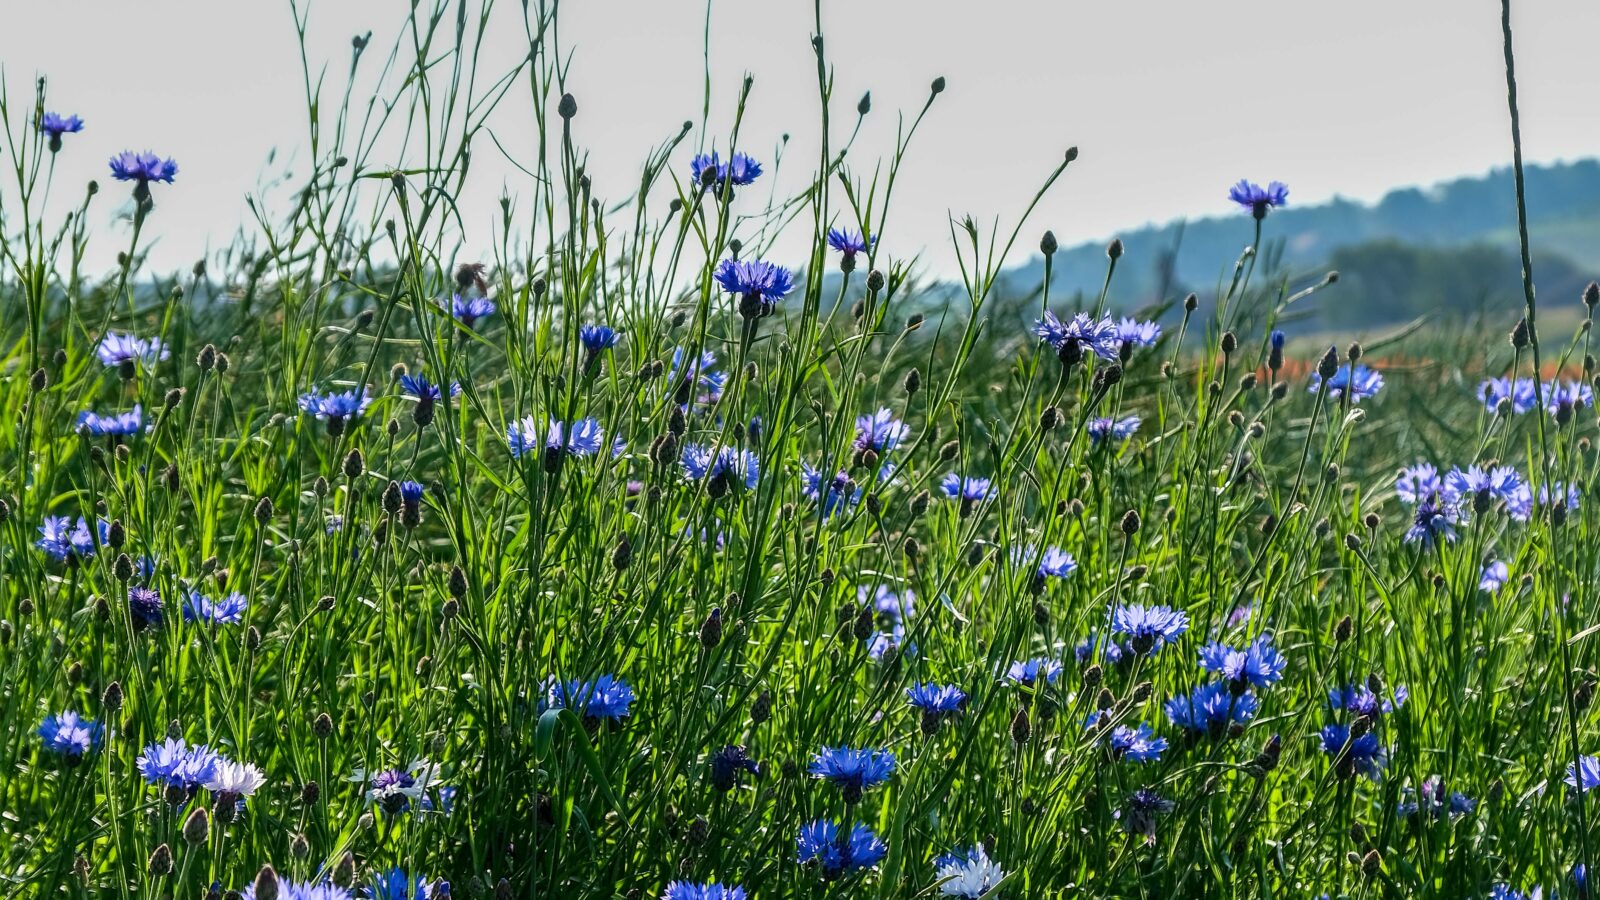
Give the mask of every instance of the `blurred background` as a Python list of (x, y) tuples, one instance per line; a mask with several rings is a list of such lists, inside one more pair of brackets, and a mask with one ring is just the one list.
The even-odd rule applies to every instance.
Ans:
[[(1021, 279), (1037, 279), (1037, 234), (1051, 227), (1062, 243), (1057, 290), (1098, 290), (1107, 238), (1120, 235), (1129, 250), (1113, 299), (1129, 309), (1176, 290), (1212, 288), (1250, 235), (1249, 219), (1225, 199), (1237, 179), (1287, 182), (1291, 206), (1268, 223), (1285, 266), (1300, 271), (1337, 266), (1351, 282), (1336, 307), (1316, 311), (1330, 328), (1357, 327), (1429, 311), (1444, 316), (1519, 304), (1498, 2), (1491, 0), (1358, 0), (1330, 5), (1241, 0), (1226, 3), (877, 0), (824, 4), (823, 25), (834, 70), (834, 143), (848, 134), (860, 95), (872, 91), (872, 108), (850, 158), (855, 176), (867, 178), (940, 74), (949, 80), (908, 153), (882, 249), (898, 260), (916, 257), (928, 278), (952, 277), (951, 217), (1010, 226), (1068, 145), (1083, 154), (1032, 218), (1015, 260)], [(67, 3), (14, 4), (0, 46), (11, 102), (28, 99), (35, 76), (47, 76), (50, 109), (82, 115), (88, 126), (58, 158), (53, 204), (76, 203), (88, 178), (106, 179), (105, 158), (122, 148), (151, 149), (179, 160), (178, 184), (159, 191), (153, 267), (179, 270), (249, 227), (246, 195), (281, 213), (295, 178), (308, 170), (307, 92), (294, 21), (304, 16), (308, 64), (325, 104), (336, 103), (350, 69), (351, 36), (373, 32), (362, 75), (375, 82), (406, 15), (400, 0), (229, 3), (155, 0), (132, 15)], [(769, 186), (779, 194), (802, 187), (816, 167), (818, 101), (811, 4), (762, 0), (692, 0), (592, 1), (565, 5), (561, 40), (574, 51), (568, 86), (581, 105), (574, 127), (601, 198), (627, 200), (646, 154), (702, 113), (709, 48), (709, 124), (678, 153), (686, 171), (691, 145), (725, 147), (742, 73), (755, 79), (740, 146), (770, 164), (791, 134)], [(1593, 60), (1600, 6), (1590, 0), (1546, 0), (1518, 5), (1514, 19), (1523, 122), (1541, 294), (1559, 298), (1600, 271), (1600, 65)], [(511, 88), (477, 146), (464, 202), (466, 249), (490, 243), (500, 196), (531, 197), (531, 183), (514, 161), (532, 157), (536, 143), (525, 80)], [(519, 2), (494, 7), (483, 51), (490, 72), (510, 70), (527, 50)], [(95, 208), (94, 228), (126, 229), (111, 199)], [(117, 241), (99, 240), (94, 261), (109, 268)]]

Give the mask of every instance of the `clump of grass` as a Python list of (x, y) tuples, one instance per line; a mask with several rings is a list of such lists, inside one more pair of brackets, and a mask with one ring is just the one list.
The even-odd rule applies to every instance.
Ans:
[[(937, 79), (882, 167), (858, 168), (844, 153), (871, 111), (863, 100), (847, 133), (833, 122), (832, 64), (816, 39), (821, 151), (793, 196), (770, 189), (780, 165), (742, 140), (748, 79), (725, 134), (689, 122), (648, 156), (637, 183), (605, 186), (584, 171), (583, 142), (605, 137), (568, 89), (554, 8), (536, 2), (524, 14), (531, 54), (507, 72), (484, 71), (476, 39), (506, 11), (416, 9), (375, 73), (369, 36), (356, 39), (348, 86), (335, 104), (307, 68), (312, 166), (285, 218), (256, 207), (258, 232), (172, 278), (143, 263), (165, 192), (186, 189), (172, 159), (128, 152), (69, 209), (53, 176), (56, 154), (94, 152), (94, 133), (45, 102), (0, 102), (14, 178), (2, 191), (8, 348), (0, 378), (3, 566), (0, 585), (0, 874), (19, 895), (520, 896), (715, 898), (814, 896), (1518, 896), (1535, 885), (1583, 896), (1594, 747), (1596, 522), (1591, 287), (1575, 337), (1540, 357), (1532, 296), (1508, 343), (1455, 332), (1402, 334), (1404, 365), (1380, 341), (1338, 349), (1292, 333), (1295, 303), (1338, 302), (1335, 276), (1305, 282), (1258, 254), (1287, 188), (1239, 183), (1242, 253), (1211, 297), (1168, 298), (1145, 315), (1113, 318), (1121, 242), (1110, 245), (1104, 292), (1080, 310), (1050, 298), (1051, 234), (1040, 291), (1016, 298), (1000, 278), (1034, 205), (1077, 157), (1070, 149), (1008, 232), (958, 222), (959, 284), (926, 285), (898, 254), (889, 210), (900, 165), (945, 84)], [(523, 198), (506, 197), (493, 230), (456, 204), (473, 154), (491, 152), (490, 115), (526, 95), (540, 135)], [(107, 278), (84, 275), (88, 209), (125, 201), (128, 246)], [(778, 259), (779, 234), (809, 234), (801, 257)]]

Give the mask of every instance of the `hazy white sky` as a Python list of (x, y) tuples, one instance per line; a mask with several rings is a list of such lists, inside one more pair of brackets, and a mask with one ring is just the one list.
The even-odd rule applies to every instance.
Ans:
[[(949, 214), (1012, 220), (1069, 144), (1083, 155), (1034, 217), (1024, 249), (1048, 226), (1067, 244), (1153, 221), (1227, 212), (1226, 188), (1240, 177), (1284, 180), (1300, 205), (1339, 195), (1372, 200), (1389, 188), (1478, 173), (1509, 160), (1497, 0), (1215, 0), (1048, 0), (828, 0), (823, 12), (840, 116), (847, 127), (861, 92), (872, 90), (875, 109), (853, 159), (858, 167), (890, 145), (897, 110), (915, 111), (936, 74), (949, 80), (905, 166), (886, 249), (900, 257), (921, 253), (934, 270), (947, 269)], [(105, 159), (124, 147), (153, 149), (180, 161), (179, 183), (157, 192), (158, 266), (183, 267), (237, 228), (271, 147), (305, 170), (303, 100), (292, 20), (286, 0), (145, 0), (137, 16), (82, 2), (9, 3), (0, 51), (12, 100), (28, 93), (34, 75), (48, 75), (52, 109), (82, 114), (88, 124), (59, 159), (57, 197), (77, 194), (76, 184), (105, 176)], [(577, 51), (569, 85), (581, 103), (576, 135), (588, 147), (598, 193), (616, 200), (629, 193), (646, 152), (699, 112), (702, 0), (569, 0), (562, 12), (562, 40)], [(812, 166), (817, 107), (810, 3), (803, 0), (715, 0), (712, 45), (714, 121), (725, 125), (743, 72), (756, 78), (742, 145), (765, 156), (783, 132), (793, 132), (790, 162)], [(1519, 0), (1514, 11), (1526, 151), (1532, 161), (1567, 159), (1600, 153), (1600, 4), (1590, 0)], [(405, 0), (311, 0), (311, 52), (336, 84), (348, 63), (350, 35), (372, 29), (374, 49), (386, 50), (409, 5)], [(468, 205), (478, 213), (485, 243), (501, 189), (527, 196), (528, 184), (486, 146), (478, 148)], [(490, 53), (507, 64), (521, 53), (520, 3), (500, 0)], [(509, 96), (494, 130), (514, 153), (530, 146), (525, 89)], [(113, 203), (103, 203), (95, 222), (109, 227)]]

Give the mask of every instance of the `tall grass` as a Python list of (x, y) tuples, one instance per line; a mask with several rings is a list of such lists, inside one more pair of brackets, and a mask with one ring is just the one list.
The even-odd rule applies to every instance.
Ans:
[[(870, 166), (845, 153), (872, 120), (869, 101), (838, 102), (817, 9), (818, 157), (774, 159), (750, 186), (734, 171), (691, 172), (700, 151), (759, 156), (740, 126), (760, 90), (743, 81), (729, 131), (710, 132), (711, 108), (648, 154), (635, 184), (600, 185), (585, 170), (584, 146), (606, 134), (585, 116), (553, 4), (417, 3), (387, 49), (361, 36), (339, 88), (302, 52), (311, 168), (281, 214), (252, 201), (255, 230), (176, 277), (145, 265), (171, 183), (57, 184), (56, 155), (116, 151), (106, 135), (40, 133), (55, 97), (6, 94), (0, 290), (7, 299), (0, 435), (0, 877), (15, 896), (301, 896), (304, 883), (422, 896), (689, 897), (712, 881), (754, 896), (1484, 897), (1493, 890), (1571, 892), (1592, 840), (1580, 793), (1562, 781), (1595, 744), (1596, 518), (1591, 297), (1571, 338), (1536, 333), (1532, 288), (1511, 340), (1436, 325), (1337, 351), (1292, 330), (1297, 309), (1338, 299), (1338, 281), (1273, 265), (1270, 206), (1240, 217), (1240, 253), (1206, 297), (1161, 298), (1159, 341), (1094, 340), (1118, 294), (1119, 243), (1072, 339), (1042, 342), (1029, 324), (1067, 311), (1046, 282), (1020, 298), (999, 277), (1043, 229), (1028, 214), (1078, 155), (1070, 149), (1005, 227), (953, 222), (957, 277), (931, 286), (899, 255), (891, 209), (900, 168), (945, 84), (896, 124), (892, 155)], [(457, 201), (507, 109), (538, 122), (537, 152), (508, 152), (527, 177), (489, 230)], [(718, 276), (725, 259), (763, 260), (807, 234), (787, 297), (730, 294)], [(803, 829), (818, 820), (870, 828), (882, 859), (801, 862)], [(161, 763), (164, 740), (206, 745), (263, 776), (235, 791)], [(828, 784), (824, 747), (892, 751), (887, 779)], [(531, 53), (505, 72), (479, 59), (486, 32), (522, 28)], [(912, 708), (908, 688), (954, 684), (966, 698), (942, 716)], [(115, 272), (86, 272), (90, 238), (126, 241)], [(1211, 686), (1213, 727), (1186, 731), (1184, 697)], [(1514, 375), (1528, 394), (1485, 403), (1481, 380)], [(121, 436), (79, 413), (124, 414), (139, 406), (143, 419)], [(849, 260), (828, 245), (831, 228), (872, 236)], [(936, 859), (978, 845), (1003, 873)], [(1419, 492), (1395, 472), (1421, 462), (1442, 475)], [(778, 167), (809, 171), (792, 196), (769, 188)], [(90, 235), (107, 202), (125, 210), (119, 233)], [(245, 597), (236, 621), (209, 621), (206, 603)], [(1341, 380), (1371, 364), (1384, 380), (1374, 394)], [(113, 333), (160, 343), (119, 359)], [(948, 475), (992, 485), (947, 499)], [(701, 475), (693, 447), (733, 462)], [(70, 710), (100, 730), (46, 727)], [(446, 388), (430, 403), (402, 375)], [(580, 330), (591, 323), (616, 330), (614, 347)], [(303, 46), (312, 18), (291, 7)]]

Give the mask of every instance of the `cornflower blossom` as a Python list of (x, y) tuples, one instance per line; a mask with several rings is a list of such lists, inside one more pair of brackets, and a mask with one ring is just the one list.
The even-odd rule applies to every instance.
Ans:
[[(1327, 380), (1327, 386), (1330, 396), (1340, 400), (1348, 394), (1351, 404), (1358, 404), (1363, 400), (1373, 397), (1384, 387), (1384, 379), (1379, 372), (1364, 365), (1353, 365), (1348, 363), (1338, 369), (1332, 377)], [(1314, 394), (1321, 388), (1323, 381), (1320, 372), (1314, 372), (1309, 390)]]
[(715, 279), (723, 291), (739, 297), (738, 311), (745, 319), (753, 319), (771, 314), (777, 302), (783, 299), (794, 287), (793, 275), (786, 268), (761, 260), (739, 260), (730, 258), (722, 261), (715, 272)]
[(75, 711), (68, 710), (56, 715), (46, 717), (36, 731), (45, 749), (62, 757), (70, 764), (74, 764), (97, 749), (103, 740), (103, 726), (94, 720), (85, 718)]
[(1114, 631), (1129, 636), (1129, 647), (1136, 653), (1143, 655), (1155, 652), (1184, 634), (1188, 630), (1189, 620), (1185, 612), (1162, 606), (1149, 606), (1134, 604), (1118, 607), (1112, 615), (1112, 627)]
[(1228, 199), (1249, 211), (1256, 220), (1264, 219), (1270, 209), (1282, 207), (1288, 203), (1288, 188), (1283, 182), (1273, 181), (1264, 187), (1243, 178), (1229, 190)]
[(397, 815), (410, 810), (413, 803), (421, 804), (429, 790), (437, 787), (438, 769), (435, 764), (420, 759), (413, 762), (405, 769), (388, 769), (377, 772), (368, 780), (364, 773), (357, 773), (351, 780), (369, 782), (365, 795), (367, 802), (378, 806), (391, 815)]
[(136, 403), (130, 411), (116, 414), (102, 415), (89, 410), (81, 411), (77, 420), (77, 430), (81, 433), (96, 436), (122, 437), (134, 435), (143, 432), (142, 406)]
[[(70, 559), (86, 559), (95, 556), (97, 544), (96, 537), (83, 517), (78, 517), (75, 522), (71, 518), (63, 516), (46, 516), (38, 530), (41, 536), (34, 545), (57, 561), (64, 562)], [(102, 521), (99, 526), (98, 540), (102, 543), (107, 539), (108, 525)]]
[(1098, 446), (1109, 439), (1115, 443), (1125, 443), (1137, 432), (1142, 422), (1138, 416), (1129, 416), (1119, 419), (1108, 417), (1098, 417), (1089, 421), (1085, 427), (1093, 446)]
[(858, 803), (865, 790), (888, 781), (895, 769), (895, 755), (887, 750), (824, 746), (813, 758), (808, 770), (814, 778), (828, 781), (841, 788), (846, 803)]
[(580, 715), (590, 719), (619, 721), (629, 715), (631, 706), (636, 698), (634, 691), (626, 681), (614, 675), (604, 674), (591, 681), (577, 680), (559, 681), (552, 679), (545, 693), (546, 708), (569, 708)]
[(1254, 717), (1259, 707), (1258, 699), (1251, 693), (1236, 693), (1227, 682), (1215, 682), (1197, 687), (1189, 694), (1175, 697), (1165, 702), (1164, 709), (1169, 719), (1176, 725), (1192, 734), (1217, 739), (1227, 736), (1236, 729), (1240, 729)]
[(674, 881), (669, 883), (660, 900), (747, 900), (746, 892), (740, 887), (713, 883), (696, 884), (683, 881)]
[(815, 820), (804, 825), (799, 831), (796, 841), (798, 862), (802, 864), (815, 863), (826, 880), (835, 880), (853, 872), (872, 868), (887, 855), (887, 847), (866, 825), (858, 823), (842, 833), (839, 825), (827, 820)]
[(1012, 682), (1025, 687), (1031, 687), (1041, 680), (1047, 683), (1054, 683), (1059, 677), (1063, 667), (1059, 661), (1041, 658), (1035, 658), (1024, 661), (1014, 662), (1006, 671), (1006, 678)]
[(249, 605), (248, 597), (239, 592), (231, 592), (221, 599), (214, 599), (195, 591), (189, 591), (185, 598), (182, 610), (184, 620), (190, 622), (205, 622), (217, 624), (238, 624), (242, 622)]
[(852, 445), (857, 452), (871, 450), (882, 454), (894, 449), (910, 435), (910, 429), (887, 408), (881, 408), (874, 413), (857, 417), (856, 423), (856, 435)]
[(1065, 323), (1052, 312), (1047, 311), (1032, 327), (1032, 333), (1054, 349), (1064, 362), (1076, 362), (1086, 350), (1108, 361), (1119, 361), (1123, 341), (1117, 324), (1108, 316), (1097, 319), (1086, 313), (1078, 313)]
[(110, 368), (124, 368), (131, 375), (129, 367), (142, 366), (148, 367), (170, 358), (170, 351), (160, 338), (140, 338), (131, 334), (116, 332), (108, 332), (96, 347), (96, 355), (102, 364)]
[(1369, 731), (1354, 736), (1349, 726), (1342, 724), (1331, 724), (1321, 729), (1320, 738), (1323, 750), (1332, 758), (1335, 771), (1341, 778), (1349, 778), (1359, 772), (1371, 780), (1377, 780), (1385, 763), (1385, 755), (1377, 735)]
[(1263, 689), (1279, 681), (1288, 661), (1275, 649), (1270, 636), (1261, 636), (1246, 647), (1237, 649), (1214, 641), (1200, 650), (1200, 668), (1222, 676), (1239, 692), (1251, 687)]
[(1537, 406), (1535, 382), (1531, 377), (1515, 379), (1504, 377), (1485, 380), (1480, 384), (1477, 395), (1490, 413), (1498, 413), (1501, 403), (1508, 403), (1510, 412), (1519, 415), (1532, 411)]
[(1006, 877), (1003, 869), (989, 857), (983, 845), (978, 844), (970, 848), (958, 849), (934, 859), (935, 875), (941, 893), (945, 896), (977, 900), (988, 894)]
[(479, 320), (493, 314), (497, 309), (497, 305), (488, 297), (465, 297), (459, 294), (454, 294), (451, 299), (450, 308), (451, 315), (465, 327), (469, 329), (473, 328)]
[(714, 498), (722, 496), (730, 487), (753, 491), (759, 481), (760, 469), (759, 461), (753, 452), (728, 446), (723, 446), (715, 450), (702, 445), (690, 444), (685, 446), (680, 461), (681, 470), (689, 480), (707, 482), (709, 491)]

